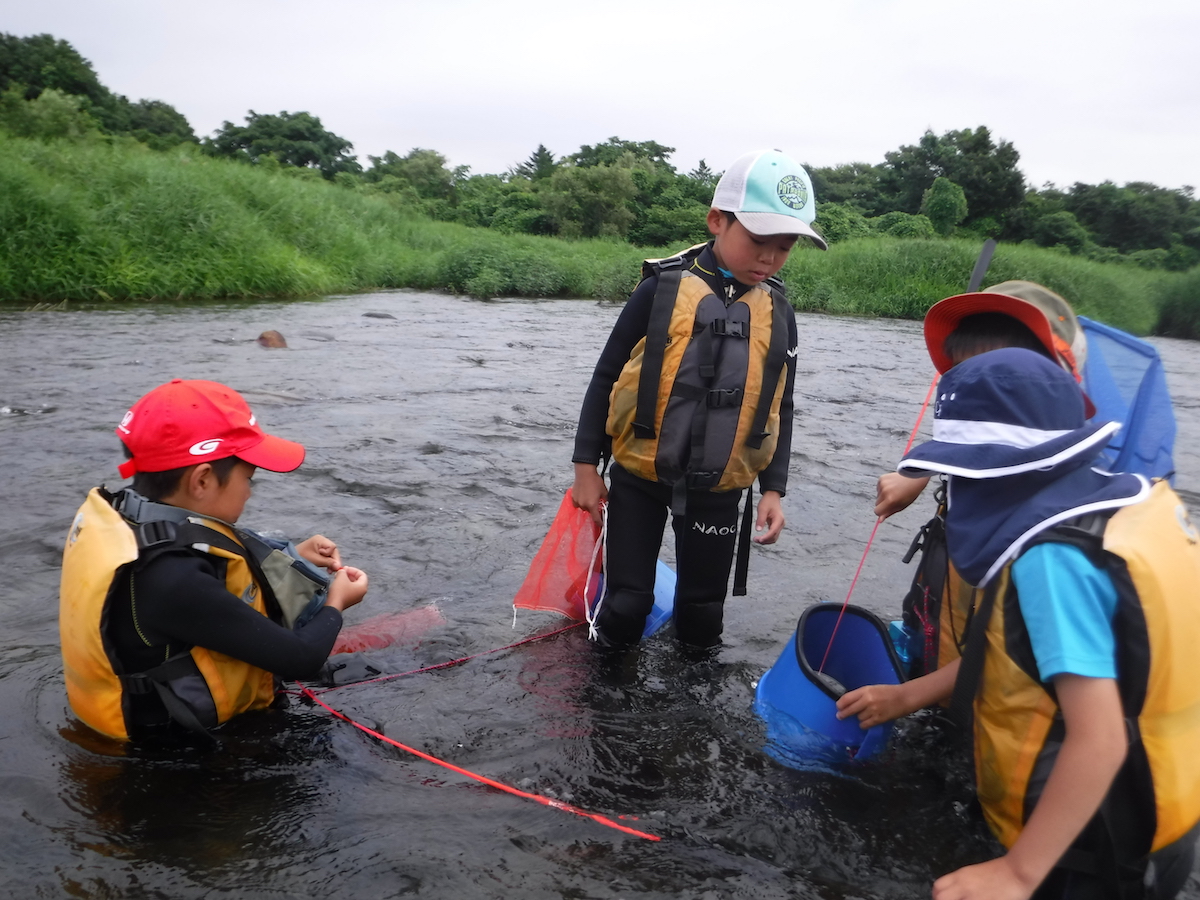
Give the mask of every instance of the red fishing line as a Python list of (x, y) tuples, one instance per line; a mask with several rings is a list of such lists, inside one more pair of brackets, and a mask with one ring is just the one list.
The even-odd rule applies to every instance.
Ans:
[[(883, 517), (878, 517), (866, 545), (833, 629), (818, 671), (823, 672), (839, 627), (876, 534)], [(906, 455), (911, 448), (926, 410), (930, 402), (939, 379), (939, 374), (935, 372), (926, 396), (904, 449), (902, 456)]]
[(452, 764), (399, 742), (363, 725), (325, 703), (310, 689), (303, 687), (300, 694), (322, 707), (333, 715), (378, 740), (498, 790), (591, 820), (624, 833), (652, 841), (660, 841), (659, 837), (620, 824), (605, 816), (587, 811), (564, 802), (518, 789)]

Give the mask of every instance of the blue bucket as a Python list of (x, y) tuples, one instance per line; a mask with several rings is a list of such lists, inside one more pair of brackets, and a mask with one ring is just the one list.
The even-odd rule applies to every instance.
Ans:
[(676, 583), (677, 577), (675, 572), (661, 560), (657, 560), (656, 577), (654, 588), (654, 603), (643, 632), (643, 638), (649, 637), (657, 631), (670, 620), (673, 614)]
[[(642, 636), (643, 639), (651, 636), (669, 622), (673, 615), (677, 575), (663, 560), (657, 560), (653, 607), (647, 617)], [(604, 575), (593, 576), (593, 587), (589, 607), (593, 609), (604, 588)]]
[[(786, 765), (805, 768), (813, 763), (867, 759), (886, 746), (893, 725), (889, 722), (862, 730), (855, 716), (841, 721), (836, 716), (836, 701), (844, 692), (872, 684), (899, 684), (906, 679), (885, 624), (870, 611), (850, 605), (837, 625), (841, 605), (826, 602), (809, 607), (800, 618), (795, 634), (791, 637), (774, 666), (763, 675), (756, 690), (755, 711), (767, 724), (768, 754)], [(828, 648), (828, 655), (822, 673), (818, 671)]]

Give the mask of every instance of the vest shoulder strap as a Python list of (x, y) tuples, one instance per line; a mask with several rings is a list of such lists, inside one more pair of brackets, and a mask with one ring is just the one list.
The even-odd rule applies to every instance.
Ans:
[(270, 618), (277, 622), (282, 620), (282, 612), (269, 580), (263, 570), (259, 559), (243, 545), (216, 530), (190, 520), (177, 523), (164, 520), (156, 520), (131, 526), (138, 544), (139, 554), (137, 565), (143, 566), (158, 556), (171, 551), (183, 550), (204, 552), (205, 547), (214, 547), (241, 557), (247, 564), (255, 581), (263, 592), (265, 604)]
[(782, 284), (772, 277), (763, 283), (772, 297), (772, 322), (770, 342), (764, 364), (759, 402), (746, 442), (752, 449), (759, 449), (768, 435), (766, 427), (779, 378), (786, 364), (788, 355), (788, 305)]
[(684, 269), (681, 257), (676, 257), (680, 264), (657, 271), (658, 281), (654, 296), (646, 335), (638, 389), (636, 411), (632, 427), (635, 437), (643, 439), (652, 439), (656, 436), (655, 421), (659, 387), (673, 309)]

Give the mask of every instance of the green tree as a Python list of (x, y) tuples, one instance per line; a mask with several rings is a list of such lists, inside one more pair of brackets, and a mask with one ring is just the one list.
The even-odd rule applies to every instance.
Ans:
[(112, 98), (111, 92), (101, 84), (92, 66), (67, 41), (55, 39), (51, 34), (41, 34), (23, 38), (0, 32), (0, 91), (7, 90), (15, 83), (23, 87), (26, 99), (34, 99), (45, 89), (55, 89), (63, 93), (85, 97), (96, 107), (105, 106)]
[(828, 243), (834, 243), (858, 237), (865, 237), (871, 234), (870, 224), (852, 204), (823, 202), (818, 204), (817, 216), (815, 224), (818, 230)]
[(454, 205), (456, 198), (455, 187), (458, 182), (468, 177), (469, 167), (463, 166), (448, 169), (446, 157), (437, 151), (421, 148), (415, 148), (402, 157), (392, 151), (386, 151), (382, 157), (368, 156), (373, 166), (364, 173), (365, 180), (375, 181), (389, 175), (408, 181), (422, 199), (440, 201), (448, 206)]
[(609, 139), (596, 145), (583, 145), (578, 152), (568, 157), (568, 161), (581, 168), (603, 165), (620, 165), (625, 154), (630, 154), (636, 160), (645, 160), (662, 167), (673, 174), (675, 170), (667, 160), (675, 152), (675, 148), (665, 146), (653, 141), (635, 142), (623, 140), (614, 136)]
[(918, 143), (886, 153), (879, 180), (881, 212), (896, 210), (912, 213), (919, 212), (924, 194), (938, 176), (944, 176), (962, 188), (970, 210), (965, 224), (988, 217), (1002, 223), (1021, 203), (1025, 194), (1024, 176), (1016, 167), (1020, 155), (1010, 142), (994, 143), (988, 128), (982, 127), (947, 132), (940, 137), (927, 130)]
[(1031, 229), (1031, 237), (1039, 246), (1048, 247), (1062, 246), (1076, 254), (1084, 252), (1090, 242), (1090, 236), (1088, 230), (1078, 222), (1074, 214), (1065, 209), (1040, 216), (1034, 222)]
[(153, 149), (163, 150), (182, 143), (197, 143), (198, 140), (188, 120), (171, 105), (163, 101), (143, 99), (129, 105), (130, 123), (130, 133), (137, 139), (148, 145)]
[(912, 215), (897, 211), (869, 220), (874, 226), (877, 232), (892, 237), (914, 239), (929, 239), (937, 236), (937, 232), (933, 224), (928, 217), (922, 214)]
[(704, 158), (699, 160), (697, 168), (687, 173), (687, 178), (703, 186), (708, 193), (714, 191), (722, 173), (715, 173), (707, 164)]
[(548, 190), (545, 194), (545, 206), (559, 234), (568, 237), (625, 237), (636, 218), (628, 205), (638, 192), (630, 168), (602, 164), (591, 166), (564, 166), (551, 177)]
[(945, 236), (950, 234), (956, 226), (966, 218), (968, 211), (968, 205), (963, 189), (948, 178), (940, 175), (923, 195), (920, 212), (928, 218), (939, 235)]
[(855, 162), (831, 167), (820, 167), (804, 166), (810, 175), (818, 203), (849, 204), (865, 215), (874, 214), (880, 207), (880, 166), (859, 162)]
[(1172, 190), (1144, 182), (1131, 182), (1120, 188), (1110, 181), (1096, 185), (1076, 183), (1064, 197), (1063, 205), (1092, 235), (1096, 243), (1130, 253), (1138, 250), (1167, 249), (1183, 240), (1183, 235), (1200, 224), (1200, 207), (1186, 189)]
[(158, 101), (143, 100), (133, 104), (124, 96), (113, 93), (101, 83), (90, 62), (81, 56), (68, 42), (43, 34), (23, 38), (0, 33), (0, 92), (19, 84), (26, 100), (35, 100), (44, 90), (55, 90), (82, 100), (79, 110), (90, 115), (99, 128), (109, 134), (130, 134), (158, 149), (197, 139), (185, 117), (168, 104)]
[(326, 130), (317, 117), (306, 112), (270, 114), (258, 114), (250, 109), (245, 127), (226, 121), (213, 138), (204, 141), (205, 150), (213, 155), (244, 159), (253, 162), (268, 156), (285, 165), (318, 170), (326, 178), (332, 180), (337, 173), (362, 171), (356, 159), (350, 152), (354, 147), (349, 141)]
[(68, 94), (54, 88), (43, 89), (33, 100), (25, 99), (26, 92), (23, 85), (12, 83), (0, 96), (0, 127), (12, 134), (23, 137), (44, 138), (79, 138), (89, 134), (98, 134), (97, 121), (84, 110), (85, 98)]
[(553, 175), (557, 168), (553, 155), (543, 144), (539, 144), (537, 148), (526, 161), (517, 165), (514, 170), (515, 174), (533, 181), (538, 181), (548, 178)]

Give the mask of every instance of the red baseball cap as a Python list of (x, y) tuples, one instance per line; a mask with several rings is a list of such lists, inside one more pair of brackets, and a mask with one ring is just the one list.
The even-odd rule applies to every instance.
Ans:
[(139, 472), (159, 472), (235, 456), (254, 466), (277, 472), (293, 471), (303, 462), (305, 451), (302, 445), (264, 433), (245, 400), (232, 388), (212, 381), (175, 379), (148, 392), (128, 410), (115, 431), (133, 457), (119, 466), (120, 476), (128, 478)]

